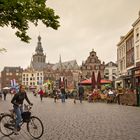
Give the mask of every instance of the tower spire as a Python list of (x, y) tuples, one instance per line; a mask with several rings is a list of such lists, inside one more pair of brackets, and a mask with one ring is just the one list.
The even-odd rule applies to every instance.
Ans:
[(41, 42), (41, 36), (39, 34), (38, 38), (38, 42), (37, 45), (36, 50), (35, 50), (37, 54), (43, 54), (43, 50)]
[(60, 68), (59, 66), (60, 72), (62, 72), (62, 65), (61, 54), (59, 57), (59, 64)]

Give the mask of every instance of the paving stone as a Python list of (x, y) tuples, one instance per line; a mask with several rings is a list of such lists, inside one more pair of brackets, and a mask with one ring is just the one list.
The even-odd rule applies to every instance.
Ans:
[[(97, 103), (89, 103), (85, 101), (81, 104), (78, 102), (74, 105), (73, 100), (69, 99), (64, 103), (62, 104), (60, 100), (56, 103), (54, 103), (54, 100), (50, 98), (43, 98), (43, 100), (41, 103), (39, 96), (35, 97), (30, 94), (28, 96), (34, 105), (32, 110), (32, 114), (39, 117), (42, 121), (44, 125), (44, 135), (39, 140), (140, 140), (140, 107), (124, 106), (115, 104)], [(4, 137), (0, 133), (0, 140), (32, 140), (26, 129), (26, 124), (20, 132), (19, 136), (12, 135), (9, 139), (8, 137)], [(6, 101), (0, 101), (0, 112), (4, 112), (9, 110), (12, 106), (10, 102), (12, 96), (8, 96)]]

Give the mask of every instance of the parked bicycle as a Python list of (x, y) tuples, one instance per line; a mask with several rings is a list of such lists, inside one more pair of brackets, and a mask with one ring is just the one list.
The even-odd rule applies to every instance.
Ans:
[[(38, 139), (43, 135), (44, 131), (44, 127), (42, 121), (37, 117), (32, 115), (31, 111), (32, 107), (31, 105), (24, 105), (24, 112), (22, 114), (22, 119), (23, 119), (20, 125), (20, 129), (21, 129), (23, 124), (26, 123), (27, 127), (27, 131), (29, 132), (30, 136), (34, 138), (34, 139)], [(16, 121), (16, 116), (14, 110), (10, 110), (9, 109), (10, 113), (1, 113), (0, 122), (0, 132), (5, 136), (9, 136), (13, 134), (14, 134), (14, 130)]]

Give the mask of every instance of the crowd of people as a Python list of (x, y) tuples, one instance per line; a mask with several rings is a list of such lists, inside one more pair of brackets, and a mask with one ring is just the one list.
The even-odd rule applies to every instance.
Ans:
[[(81, 104), (82, 102), (82, 100), (87, 100), (89, 102), (94, 102), (103, 100), (107, 102), (107, 103), (118, 102), (119, 104), (119, 95), (116, 90), (112, 90), (111, 88), (103, 90), (103, 91), (99, 89), (96, 88), (92, 90), (85, 91), (84, 87), (80, 84), (77, 88), (74, 88), (74, 89), (70, 91), (64, 88), (66, 87), (62, 86), (60, 87), (62, 88), (53, 88), (53, 90), (52, 91), (46, 90), (42, 87), (36, 90), (32, 90), (33, 95), (36, 96), (40, 96), (40, 100), (42, 101), (44, 96), (45, 97), (50, 97), (54, 98), (54, 102), (57, 102), (60, 98), (62, 103), (66, 102), (67, 97), (68, 98), (72, 98), (75, 104), (78, 99)], [(0, 101), (3, 97), (3, 100), (6, 100), (6, 95), (7, 97), (8, 90), (3, 90), (1, 91), (0, 92)], [(12, 90), (8, 92), (12, 93), (10, 94), (13, 95), (14, 95), (14, 91)]]
[(54, 102), (57, 102), (60, 98), (61, 100), (61, 102), (64, 103), (66, 102), (66, 99), (71, 98), (75, 99), (74, 100), (74, 103), (76, 103), (76, 101), (78, 98), (81, 104), (84, 97), (84, 89), (82, 85), (79, 85), (77, 90), (77, 88), (74, 88), (72, 92), (68, 91), (70, 90), (65, 89), (64, 85), (63, 87), (62, 85), (61, 88), (53, 88), (53, 89), (52, 91), (46, 90), (44, 90), (41, 86), (41, 88), (37, 90), (33, 90), (32, 93), (33, 91), (34, 96), (38, 96), (39, 95), (42, 102), (43, 97), (50, 97), (54, 98)]
[(73, 90), (69, 91), (71, 90), (64, 89), (66, 88), (63, 86), (60, 87), (62, 88), (53, 88), (53, 90), (51, 91), (47, 91), (41, 88), (39, 90), (35, 91), (33, 89), (33, 93), (35, 96), (39, 95), (42, 102), (42, 98), (45, 97), (49, 97), (54, 98), (54, 102), (57, 102), (60, 98), (62, 103), (66, 102), (67, 97), (68, 98), (72, 98), (75, 104), (78, 99), (81, 104), (83, 100), (87, 100), (88, 102), (105, 101), (108, 103), (114, 103), (119, 102), (119, 95), (117, 91), (110, 88), (103, 90), (98, 89), (96, 88), (92, 90), (85, 91), (84, 87), (82, 85), (78, 85), (78, 87), (73, 89)]

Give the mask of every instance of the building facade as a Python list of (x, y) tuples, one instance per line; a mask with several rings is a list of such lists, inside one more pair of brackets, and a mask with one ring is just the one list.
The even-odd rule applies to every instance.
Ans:
[(120, 41), (117, 45), (117, 57), (118, 71), (118, 75), (119, 77), (123, 75), (126, 75), (127, 72), (126, 67), (126, 41), (124, 36), (123, 35), (120, 39)]
[(3, 71), (1, 73), (1, 84), (2, 88), (7, 87), (11, 87), (11, 80), (14, 80), (17, 84), (21, 84), (22, 82), (22, 75), (23, 69), (20, 67), (4, 67)]
[(116, 79), (118, 74), (117, 73), (117, 64), (111, 61), (112, 62), (107, 63), (105, 66), (104, 74), (104, 78), (112, 81), (116, 81), (114, 80)]
[(1, 72), (0, 74), (0, 92), (1, 90)]
[(58, 87), (61, 87), (62, 86), (60, 80), (60, 79), (64, 79), (64, 83), (63, 87), (64, 86), (67, 88), (73, 88), (78, 84), (79, 80), (79, 67), (76, 61), (77, 60), (73, 60), (64, 62), (61, 61), (61, 56), (59, 62), (60, 63), (53, 64), (55, 65), (50, 64), (43, 70), (44, 72), (44, 81), (45, 81), (49, 80), (54, 81), (54, 85)]
[(94, 71), (96, 79), (97, 79), (98, 72), (100, 71), (101, 76), (102, 80), (104, 77), (104, 73), (105, 65), (104, 61), (102, 64), (101, 61), (97, 56), (95, 51), (93, 50), (92, 50), (87, 58), (85, 62), (82, 63), (81, 70), (82, 75), (81, 76), (81, 80), (86, 79), (88, 79), (92, 77), (92, 75), (93, 71)]
[(117, 45), (117, 56), (118, 72), (118, 77), (120, 78), (116, 79), (116, 87), (120, 86), (126, 88), (130, 88), (132, 85), (133, 80), (132, 79), (132, 74), (131, 69), (134, 68), (135, 64), (134, 57), (134, 31), (132, 28), (125, 36), (121, 37), (120, 41)]
[(43, 71), (36, 71), (32, 69), (27, 69), (23, 71), (22, 76), (22, 84), (26, 86), (27, 87), (42, 86), (44, 82), (44, 78)]
[(134, 22), (132, 26), (133, 26), (134, 32), (134, 44), (135, 58), (135, 67), (136, 68), (132, 69), (133, 76), (136, 78), (134, 78), (134, 82), (136, 86), (139, 85), (140, 87), (140, 12), (139, 10), (139, 15), (138, 19)]
[(132, 88), (134, 89), (138, 84), (139, 86), (140, 80), (140, 45), (140, 35), (139, 37), (140, 31), (140, 13), (139, 11), (139, 16), (137, 20), (133, 23), (133, 27), (126, 35), (122, 37), (120, 41), (117, 45), (117, 54), (118, 72), (118, 76), (119, 78), (115, 81), (118, 82), (121, 87), (126, 88)]

